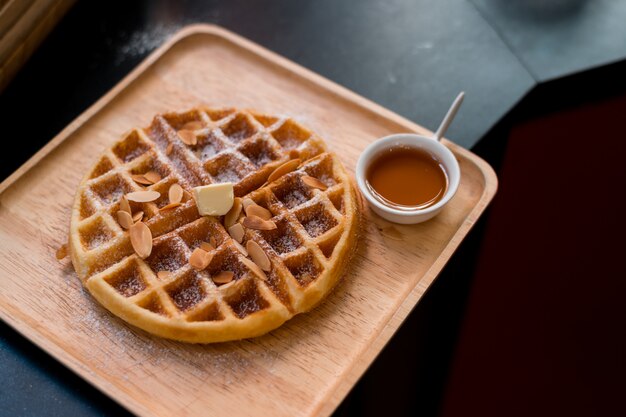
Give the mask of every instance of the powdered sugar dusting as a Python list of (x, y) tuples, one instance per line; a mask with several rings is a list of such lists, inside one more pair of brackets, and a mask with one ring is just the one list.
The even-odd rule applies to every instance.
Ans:
[(197, 277), (182, 286), (169, 294), (177, 307), (181, 310), (187, 310), (200, 302), (205, 298), (205, 294), (200, 286)]
[(308, 196), (298, 188), (293, 188), (295, 189), (288, 191), (283, 197), (282, 195), (281, 201), (289, 208), (293, 208), (307, 201), (308, 200)]
[(233, 169), (229, 167), (219, 171), (213, 178), (219, 183), (223, 183), (228, 182), (235, 183), (239, 182), (240, 178), (239, 174)]
[(144, 56), (159, 46), (175, 32), (180, 28), (176, 25), (157, 25), (147, 29), (133, 32), (128, 38), (127, 42), (120, 48), (115, 60), (115, 64), (119, 65), (128, 59)]
[(324, 233), (332, 227), (332, 225), (328, 218), (324, 216), (315, 216), (303, 223), (304, 228), (310, 236), (314, 238)]

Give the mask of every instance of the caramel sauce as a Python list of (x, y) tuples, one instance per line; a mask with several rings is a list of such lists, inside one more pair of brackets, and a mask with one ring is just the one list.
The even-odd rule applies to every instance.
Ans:
[(371, 192), (385, 205), (402, 210), (412, 210), (426, 208), (435, 204), (442, 198), (448, 188), (448, 178), (442, 164), (435, 156), (424, 150), (405, 146), (397, 146), (383, 152), (374, 158), (366, 173), (366, 183)]

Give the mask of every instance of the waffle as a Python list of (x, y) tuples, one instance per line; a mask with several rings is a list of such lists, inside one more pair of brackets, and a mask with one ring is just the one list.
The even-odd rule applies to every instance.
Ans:
[[(291, 119), (232, 109), (196, 108), (186, 112), (157, 115), (148, 128), (133, 130), (104, 152), (79, 185), (72, 211), (69, 246), (72, 263), (82, 283), (103, 306), (129, 323), (161, 337), (196, 343), (210, 343), (258, 336), (278, 327), (296, 314), (310, 310), (328, 294), (341, 276), (356, 245), (358, 217), (354, 187), (337, 156), (327, 151), (324, 141)], [(200, 216), (192, 192), (193, 186), (233, 182), (236, 203), (247, 207), (242, 212), (219, 217)], [(142, 222), (152, 236), (151, 250), (139, 256), (130, 232), (120, 225), (135, 227)], [(250, 205), (267, 214), (271, 228), (244, 227), (252, 220), (261, 220), (246, 212)], [(129, 193), (146, 190), (159, 192), (159, 198), (146, 202), (129, 201)], [(192, 256), (199, 248), (209, 264), (197, 267)], [(174, 183), (182, 187), (174, 205), (170, 199)], [(224, 225), (225, 221), (237, 223), (238, 234)], [(127, 211), (132, 215), (122, 220), (119, 211)]]

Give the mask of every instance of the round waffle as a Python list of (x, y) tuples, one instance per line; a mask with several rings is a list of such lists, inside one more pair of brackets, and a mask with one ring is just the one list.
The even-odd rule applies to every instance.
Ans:
[[(69, 242), (72, 262), (84, 285), (99, 302), (122, 319), (153, 334), (181, 341), (204, 343), (232, 340), (257, 336), (276, 328), (296, 314), (310, 309), (326, 296), (339, 279), (356, 245), (358, 218), (354, 188), (337, 156), (329, 152), (321, 139), (291, 119), (229, 109), (197, 108), (187, 112), (158, 115), (148, 128), (132, 130), (103, 154), (79, 185), (72, 211)], [(234, 183), (235, 204), (229, 215), (218, 217), (200, 216), (191, 192), (194, 186), (225, 182)]]

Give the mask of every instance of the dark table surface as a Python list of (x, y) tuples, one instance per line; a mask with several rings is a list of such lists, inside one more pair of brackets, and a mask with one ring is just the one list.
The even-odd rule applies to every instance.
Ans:
[[(626, 0), (559, 0), (551, 1), (460, 0), (242, 1), (80, 1), (75, 5), (0, 97), (0, 113), (5, 121), (2, 139), (19, 138), (24, 125), (29, 127), (29, 138), (20, 142), (20, 147), (3, 153), (1, 178), (5, 178), (110, 88), (175, 31), (190, 23), (204, 22), (220, 24), (428, 128), (435, 129), (452, 99), (463, 89), (468, 97), (447, 136), (470, 149), (538, 83), (626, 58)], [(119, 415), (123, 410), (4, 324), (0, 324), (0, 415)]]

